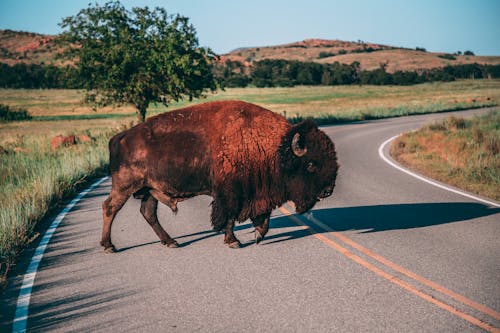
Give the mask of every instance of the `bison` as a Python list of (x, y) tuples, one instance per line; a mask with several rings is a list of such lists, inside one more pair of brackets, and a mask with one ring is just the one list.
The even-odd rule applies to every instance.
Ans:
[(76, 145), (76, 137), (73, 135), (66, 136), (60, 135), (53, 137), (51, 141), (51, 148), (54, 153), (59, 147), (65, 147), (69, 146)]
[(334, 188), (338, 167), (334, 143), (310, 120), (292, 126), (284, 117), (256, 105), (240, 101), (217, 101), (192, 106), (151, 117), (145, 122), (120, 133), (110, 139), (109, 145), (112, 188), (109, 197), (103, 202), (103, 227), (101, 244), (106, 252), (116, 252), (111, 240), (111, 228), (114, 217), (131, 195), (142, 200), (140, 211), (160, 239), (167, 247), (179, 247), (159, 223), (156, 212), (158, 201), (168, 206), (175, 213), (179, 202), (195, 196), (204, 194), (214, 197), (211, 206), (211, 222), (215, 231), (225, 231), (224, 241), (230, 248), (237, 248), (241, 245), (233, 232), (234, 223), (251, 219), (255, 229), (255, 239), (258, 244), (268, 232), (271, 211), (288, 201), (293, 201), (298, 213), (303, 213), (312, 208), (318, 200), (330, 196)]

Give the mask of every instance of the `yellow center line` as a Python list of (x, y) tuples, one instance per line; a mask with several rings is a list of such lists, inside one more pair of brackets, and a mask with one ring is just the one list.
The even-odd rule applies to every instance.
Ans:
[[(278, 209), (285, 215), (296, 223), (303, 226), (307, 227), (312, 235), (313, 236), (336, 250), (355, 262), (370, 270), (376, 274), (401, 287), (419, 297), (475, 325), (489, 332), (500, 333), (500, 329), (496, 328), (481, 320), (459, 310), (450, 305), (438, 300), (422, 291), (417, 289), (410, 284), (384, 271), (351, 252), (350, 251), (334, 241), (323, 235), (318, 233), (315, 229), (303, 222), (282, 206)], [(351, 242), (355, 244), (352, 240)]]
[(500, 320), (500, 314), (494, 310), (467, 298), (421, 276), (408, 270), (373, 252), (359, 244), (353, 241), (344, 235), (331, 229), (330, 227), (309, 214), (306, 218), (328, 232), (333, 236), (337, 238), (361, 252), (376, 260), (392, 269), (401, 273), (412, 279), (413, 279), (433, 289), (475, 309), (488, 315), (497, 320)]

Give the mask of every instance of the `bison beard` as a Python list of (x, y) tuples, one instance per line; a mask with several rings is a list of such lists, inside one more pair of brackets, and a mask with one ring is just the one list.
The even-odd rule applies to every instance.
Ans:
[(251, 219), (256, 231), (256, 241), (261, 242), (268, 230), (271, 211), (289, 200), (294, 202), (298, 212), (302, 213), (312, 208), (317, 200), (330, 195), (334, 187), (338, 167), (333, 143), (314, 123), (307, 121), (293, 126), (283, 117), (256, 105), (239, 101), (224, 101), (200, 104), (152, 117), (145, 122), (114, 136), (109, 142), (112, 191), (103, 204), (103, 230), (101, 244), (107, 253), (116, 251), (111, 240), (111, 226), (116, 214), (131, 195), (141, 200), (141, 213), (163, 243), (176, 248), (178, 243), (168, 235), (159, 223), (156, 212), (158, 200), (177, 212), (177, 203), (197, 195), (206, 194), (213, 196), (211, 220), (214, 230), (225, 232), (224, 242), (235, 249), (240, 243), (233, 233), (234, 223)]

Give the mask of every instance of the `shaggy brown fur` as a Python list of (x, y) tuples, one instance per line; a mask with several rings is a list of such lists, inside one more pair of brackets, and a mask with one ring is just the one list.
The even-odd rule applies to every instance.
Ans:
[[(244, 221), (251, 218), (261, 238), (267, 233), (270, 211), (288, 200), (294, 201), (299, 212), (309, 210), (319, 198), (331, 194), (336, 179), (337, 166), (334, 146), (330, 139), (311, 122), (305, 122), (295, 126), (290, 125), (285, 118), (259, 106), (239, 101), (222, 101), (201, 104), (151, 117), (144, 123), (118, 134), (110, 140), (110, 170), (112, 178), (112, 192), (103, 205), (104, 219), (102, 244), (108, 252), (114, 250), (110, 237), (111, 224), (116, 213), (131, 195), (142, 200), (141, 212), (164, 243), (174, 247), (178, 245), (160, 226), (156, 217), (156, 204), (158, 200), (177, 212), (177, 202), (201, 194), (207, 194), (213, 196), (211, 221), (215, 230), (226, 230), (225, 242), (232, 247), (238, 247), (239, 243), (232, 231), (235, 221)], [(298, 132), (298, 143), (307, 153), (299, 157), (292, 148), (292, 140)]]

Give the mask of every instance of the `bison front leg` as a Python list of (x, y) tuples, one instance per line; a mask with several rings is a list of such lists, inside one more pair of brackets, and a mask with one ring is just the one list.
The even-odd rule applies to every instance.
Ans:
[(227, 209), (225, 209), (224, 201), (221, 197), (217, 197), (212, 203), (212, 210), (211, 219), (214, 230), (219, 231), (224, 230), (225, 232), (224, 243), (227, 244), (231, 248), (240, 248), (241, 244), (234, 234), (233, 230), (235, 222), (234, 218), (229, 217)]
[(266, 213), (258, 216), (254, 218), (251, 218), (253, 225), (255, 228), (255, 240), (257, 244), (261, 242), (263, 240), (269, 229), (269, 227), (270, 213)]
[(234, 229), (235, 222), (236, 221), (232, 220), (227, 223), (225, 230), (225, 232), (224, 243), (228, 244), (229, 247), (234, 249), (242, 247), (241, 246), (241, 244), (234, 234), (233, 227)]
[(178, 243), (173, 239), (170, 236), (163, 228), (160, 224), (158, 220), (157, 213), (157, 209), (158, 201), (154, 197), (147, 193), (142, 199), (140, 211), (143, 216), (152, 228), (159, 238), (162, 244), (166, 245), (171, 248), (175, 248), (179, 247)]

